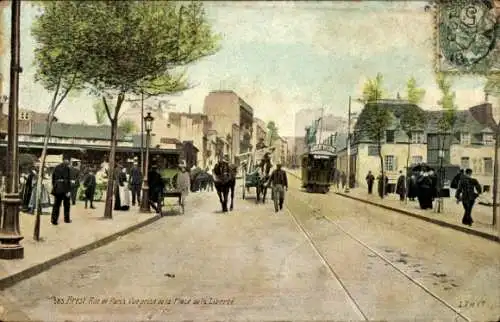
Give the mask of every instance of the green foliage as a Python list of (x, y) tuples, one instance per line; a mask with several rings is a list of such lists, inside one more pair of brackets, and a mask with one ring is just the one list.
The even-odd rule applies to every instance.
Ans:
[(438, 123), (439, 128), (441, 132), (446, 133), (450, 132), (453, 128), (456, 121), (456, 113), (457, 107), (455, 103), (455, 99), (456, 95), (455, 92), (452, 92), (452, 83), (448, 80), (444, 74), (440, 73), (437, 76), (437, 82), (438, 86), (442, 93), (442, 98), (438, 101), (438, 105), (442, 106), (443, 113)]
[(356, 123), (355, 127), (355, 131), (359, 133), (360, 135), (365, 136), (370, 140), (379, 143), (381, 143), (385, 136), (386, 131), (391, 124), (392, 118), (390, 112), (386, 107), (379, 104), (372, 103), (374, 104), (367, 104), (361, 112)]
[(131, 134), (137, 132), (137, 127), (134, 121), (130, 119), (122, 119), (119, 123), (118, 128), (123, 132), (126, 134)]
[(365, 83), (363, 87), (362, 96), (365, 103), (379, 99), (383, 99), (385, 96), (386, 92), (384, 88), (383, 87), (383, 77), (381, 73), (377, 73), (376, 77), (372, 79), (368, 79)]
[(414, 77), (411, 77), (407, 82), (406, 92), (407, 94), (407, 100), (412, 104), (417, 104), (417, 105), (421, 103), (425, 95), (426, 91), (423, 89), (417, 87), (417, 83)]
[(96, 119), (97, 124), (102, 125), (106, 123), (106, 111), (103, 103), (100, 99), (99, 101), (96, 101), (92, 106)]
[(268, 141), (272, 147), (275, 141), (279, 139), (279, 133), (278, 128), (275, 123), (274, 121), (269, 121), (266, 127), (267, 127), (267, 133)]
[(407, 134), (409, 139), (411, 139), (411, 134), (413, 131), (422, 130), (426, 123), (426, 115), (424, 111), (415, 105), (413, 106), (409, 106), (404, 108), (403, 112), (400, 118), (400, 125), (402, 130)]
[(492, 74), (488, 76), (487, 77), (487, 81), (485, 85), (485, 92), (493, 96), (500, 97), (500, 74)]

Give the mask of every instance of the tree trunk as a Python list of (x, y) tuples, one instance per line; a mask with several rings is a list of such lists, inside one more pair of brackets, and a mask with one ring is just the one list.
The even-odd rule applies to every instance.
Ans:
[(115, 170), (116, 147), (117, 141), (117, 119), (112, 119), (114, 120), (110, 120), (111, 124), (111, 137), (110, 150), (108, 162), (109, 163), (108, 174), (108, 180), (107, 187), (105, 208), (104, 215), (105, 218), (112, 219), (112, 208), (114, 193), (114, 186), (115, 176), (114, 178)]
[(497, 225), (498, 205), (498, 184), (499, 168), (498, 161), (499, 163), (498, 157), (500, 145), (500, 123), (496, 127), (495, 144), (494, 164), (493, 175), (493, 202), (492, 225), (495, 226)]
[(438, 204), (437, 205), (437, 213), (441, 213), (444, 209), (443, 204), (443, 200), (441, 196), (441, 187), (443, 183), (443, 169), (444, 151), (445, 142), (446, 136), (443, 135), (441, 138), (441, 146), (440, 150), (441, 152), (442, 150), (443, 154), (441, 157), (440, 155), (440, 160), (438, 176), (438, 180), (437, 195), (438, 193), (437, 200)]
[(109, 166), (108, 173), (109, 173), (108, 178), (105, 207), (104, 218), (112, 219), (112, 207), (114, 194), (115, 178), (115, 165), (116, 153), (117, 139), (118, 117), (121, 107), (125, 97), (125, 93), (119, 93), (116, 104), (113, 115), (112, 116), (105, 98), (103, 95), (103, 101), (107, 115), (110, 121), (111, 125), (111, 138), (109, 158), (108, 162)]
[(408, 175), (409, 163), (411, 151), (411, 142), (409, 139), (408, 143), (407, 152), (406, 167), (405, 180), (404, 185), (405, 183), (405, 194), (404, 196), (405, 202), (407, 205), (408, 200), (407, 195), (408, 197), (408, 189), (409, 191), (408, 182)]
[(42, 210), (41, 202), (42, 196), (42, 190), (44, 174), (44, 171), (47, 154), (48, 145), (51, 134), (51, 127), (54, 119), (55, 109), (52, 109), (49, 114), (48, 118), (48, 122), (46, 126), (43, 146), (37, 177), (36, 189), (35, 204), (35, 210), (36, 214), (34, 232), (34, 236), (33, 236), (36, 241), (40, 241), (40, 225)]
[[(381, 143), (379, 138), (378, 143), (378, 151), (380, 160), (381, 170), (382, 191), (382, 195), (381, 198), (383, 199), (385, 196), (386, 191), (385, 176), (384, 168), (383, 157), (381, 149)], [(378, 191), (378, 186), (377, 189)]]
[(50, 107), (49, 113), (46, 126), (43, 146), (40, 163), (37, 176), (35, 203), (33, 210), (36, 214), (33, 238), (37, 241), (41, 240), (40, 239), (40, 230), (42, 209), (41, 204), (42, 190), (44, 174), (44, 169), (46, 160), (48, 145), (51, 133), (51, 128), (54, 118), (55, 113), (58, 107), (69, 91), (71, 86), (68, 87), (65, 92), (57, 103), (57, 96), (58, 96), (62, 79), (60, 77), (55, 89)]

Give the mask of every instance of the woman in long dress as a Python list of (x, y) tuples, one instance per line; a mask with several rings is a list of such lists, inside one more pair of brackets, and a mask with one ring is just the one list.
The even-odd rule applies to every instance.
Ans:
[(126, 168), (123, 168), (121, 172), (118, 174), (117, 183), (117, 188), (115, 194), (115, 205), (114, 210), (119, 210), (124, 211), (129, 210), (130, 206), (130, 192), (128, 186), (126, 171)]
[[(37, 184), (38, 177), (36, 174), (33, 178), (32, 185), (32, 190), (28, 208), (28, 212), (32, 215), (35, 211), (36, 204)], [(41, 208), (45, 208), (50, 207), (50, 199), (46, 184), (42, 181), (41, 190), (42, 188), (41, 197)]]

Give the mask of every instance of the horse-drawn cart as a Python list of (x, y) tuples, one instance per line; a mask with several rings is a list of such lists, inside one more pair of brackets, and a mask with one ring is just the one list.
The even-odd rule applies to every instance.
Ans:
[[(165, 207), (167, 207), (167, 210), (174, 210), (175, 207), (178, 206), (181, 214), (184, 214), (184, 206), (182, 203), (182, 193), (176, 189), (176, 178), (179, 171), (176, 169), (164, 169), (161, 174), (163, 179), (165, 183), (165, 186), (160, 197), (159, 207), (160, 215)], [(175, 198), (178, 202), (169, 202), (166, 200), (170, 198)]]
[(274, 151), (274, 147), (268, 148), (260, 149), (254, 152), (250, 152), (237, 156), (244, 160), (243, 162), (242, 177), (243, 181), (242, 188), (242, 199), (246, 199), (246, 193), (250, 191), (250, 188), (255, 188), (256, 194), (256, 202), (258, 202), (260, 198), (261, 191), (265, 182), (264, 178), (262, 178), (258, 170), (261, 161), (270, 156)]

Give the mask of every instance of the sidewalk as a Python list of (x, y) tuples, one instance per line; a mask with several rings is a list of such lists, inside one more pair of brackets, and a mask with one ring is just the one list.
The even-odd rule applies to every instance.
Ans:
[(40, 273), (61, 262), (77, 256), (90, 250), (104, 245), (123, 235), (155, 221), (161, 218), (153, 212), (149, 214), (141, 214), (138, 207), (134, 207), (127, 211), (114, 211), (112, 220), (103, 219), (104, 207), (104, 202), (95, 203), (96, 209), (84, 209), (84, 202), (77, 202), (76, 206), (72, 206), (71, 211), (72, 223), (66, 224), (63, 220), (63, 208), (60, 215), (59, 225), (53, 226), (50, 222), (50, 215), (41, 215), (41, 242), (34, 241), (33, 236), (35, 216), (23, 213), (20, 214), (21, 235), (25, 238), (20, 242), (24, 247), (24, 259), (16, 260), (0, 260), (0, 290)]
[[(500, 242), (500, 237), (498, 232), (491, 226), (492, 216), (492, 208), (478, 205), (474, 207), (472, 214), (474, 221), (473, 227), (466, 226), (461, 223), (463, 212), (463, 208), (460, 204), (456, 204), (453, 199), (445, 198), (443, 206), (444, 212), (438, 213), (434, 210), (423, 210), (419, 208), (418, 201), (410, 202), (406, 204), (399, 201), (399, 195), (390, 194), (382, 200), (377, 194), (370, 195), (362, 188), (351, 189), (349, 193), (341, 192), (337, 192), (336, 194), (352, 199), (363, 202), (394, 211), (436, 224), (495, 241)], [(297, 178), (301, 177), (300, 169), (286, 169), (286, 171)]]

